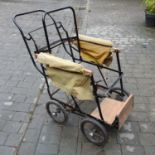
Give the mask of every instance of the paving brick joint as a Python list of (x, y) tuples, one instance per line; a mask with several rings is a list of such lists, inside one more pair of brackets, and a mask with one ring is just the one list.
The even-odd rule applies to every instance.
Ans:
[[(144, 9), (141, 0), (133, 0), (129, 1), (121, 0), (109, 0), (111, 1), (101, 0), (96, 1), (90, 0), (81, 0), (77, 1), (73, 0), (62, 1), (52, 0), (26, 0), (6, 1), (0, 0), (0, 28), (1, 38), (0, 45), (1, 49), (0, 56), (0, 68), (1, 72), (0, 87), (0, 155), (88, 155), (109, 155), (113, 154), (118, 155), (155, 155), (155, 67), (155, 55), (154, 51), (155, 47), (155, 29), (146, 27), (144, 23)], [(79, 31), (82, 33), (92, 36), (112, 40), (115, 46), (121, 49), (120, 57), (124, 74), (124, 82), (127, 89), (135, 95), (135, 103), (134, 110), (120, 131), (112, 130), (109, 131), (109, 142), (103, 147), (98, 147), (88, 142), (83, 136), (79, 128), (80, 118), (70, 113), (68, 122), (64, 126), (54, 123), (48, 115), (45, 109), (45, 103), (50, 100), (46, 90), (46, 86), (43, 85), (43, 80), (40, 74), (34, 69), (27, 52), (25, 46), (17, 29), (13, 24), (12, 19), (15, 14), (32, 10), (40, 9), (50, 10), (69, 5), (76, 9)], [(28, 19), (25, 23), (26, 26), (33, 26), (33, 20)], [(58, 94), (58, 97), (64, 98), (63, 94)], [(81, 105), (86, 109), (90, 105)], [(107, 76), (111, 75), (107, 72)]]

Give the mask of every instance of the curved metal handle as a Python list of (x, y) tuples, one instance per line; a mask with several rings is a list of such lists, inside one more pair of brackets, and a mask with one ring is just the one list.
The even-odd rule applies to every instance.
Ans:
[(17, 20), (18, 17), (26, 15), (31, 14), (38, 12), (41, 12), (46, 13), (46, 11), (42, 10), (33, 10), (35, 11), (31, 11), (23, 13), (18, 14), (14, 16), (13, 21), (16, 26), (19, 30), (22, 35), (22, 37), (26, 37), (25, 36), (21, 27), (18, 23)]

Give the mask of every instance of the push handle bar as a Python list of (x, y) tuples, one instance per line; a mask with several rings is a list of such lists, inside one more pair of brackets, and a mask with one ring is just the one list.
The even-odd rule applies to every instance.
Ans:
[(18, 23), (17, 20), (18, 17), (31, 14), (39, 12), (46, 13), (46, 11), (42, 10), (33, 10), (35, 11), (31, 11), (23, 13), (22, 13), (15, 15), (15, 18), (14, 16), (13, 21), (17, 28), (18, 28), (22, 35), (22, 37), (26, 37), (25, 36), (21, 27)]

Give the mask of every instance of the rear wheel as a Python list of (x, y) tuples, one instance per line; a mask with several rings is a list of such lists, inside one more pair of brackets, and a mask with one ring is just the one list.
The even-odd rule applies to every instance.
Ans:
[(60, 104), (55, 102), (50, 101), (46, 103), (46, 109), (49, 115), (54, 121), (55, 122), (60, 124), (64, 124), (66, 123), (68, 119), (68, 115), (64, 107)]
[(86, 138), (87, 140), (96, 145), (101, 146), (99, 145), (103, 145), (107, 142), (108, 138), (108, 133), (106, 129), (101, 123), (94, 119), (89, 118), (85, 118), (87, 119), (82, 120), (80, 127), (81, 127), (81, 130), (83, 134)]
[(125, 90), (121, 91), (121, 88), (117, 87), (115, 87), (111, 89), (109, 93), (111, 95), (109, 97), (122, 101), (124, 101), (129, 95), (129, 93)]

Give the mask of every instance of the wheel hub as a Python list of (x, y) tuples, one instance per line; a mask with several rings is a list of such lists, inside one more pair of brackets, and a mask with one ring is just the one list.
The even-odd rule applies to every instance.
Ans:
[(54, 112), (51, 114), (54, 116), (56, 116), (56, 113)]
[(88, 134), (92, 137), (95, 135), (93, 134), (95, 133), (91, 132)]

